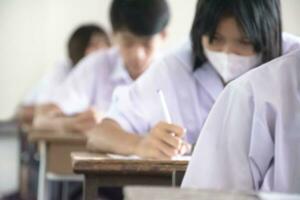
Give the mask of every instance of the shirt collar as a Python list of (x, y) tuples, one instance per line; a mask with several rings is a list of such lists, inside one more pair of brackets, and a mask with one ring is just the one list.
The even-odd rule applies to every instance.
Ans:
[[(112, 73), (112, 78), (111, 78), (113, 82), (120, 82), (131, 83), (135, 81), (130, 77), (130, 76), (125, 66), (123, 59), (122, 59), (120, 55), (117, 59), (116, 64), (116, 66)], [(153, 55), (152, 63), (156, 60), (163, 56), (159, 54), (161, 53), (155, 53), (154, 57)], [(151, 65), (150, 63), (150, 65), (149, 68)]]
[(181, 53), (180, 53), (178, 58), (181, 62), (184, 67), (186, 67), (189, 72), (194, 74), (193, 75), (199, 84), (203, 86), (203, 87), (210, 96), (215, 100), (217, 99), (217, 98), (224, 88), (223, 82), (222, 81), (218, 74), (215, 70), (212, 65), (207, 62), (205, 63), (198, 69), (194, 72), (193, 71), (192, 45), (190, 39), (186, 39), (183, 44), (180, 48)]
[(194, 74), (195, 77), (198, 83), (203, 86), (203, 87), (215, 101), (224, 88), (223, 82), (222, 81), (218, 74), (212, 66), (207, 61), (206, 63), (202, 65), (202, 67), (196, 70)]
[(182, 64), (182, 66), (186, 68), (189, 72), (193, 72), (193, 57), (192, 46), (191, 42), (189, 38), (186, 39), (185, 38), (179, 47), (177, 54), (177, 58)]
[(111, 78), (113, 82), (117, 82), (132, 83), (133, 81), (128, 72), (126, 68), (122, 58), (121, 59), (120, 55), (118, 59), (117, 57), (116, 66), (113, 71), (112, 74)]

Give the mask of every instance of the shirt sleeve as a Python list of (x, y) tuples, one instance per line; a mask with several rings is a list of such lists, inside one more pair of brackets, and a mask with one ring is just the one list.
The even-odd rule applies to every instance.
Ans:
[(222, 94), (214, 106), (207, 120), (199, 137), (181, 187), (209, 188), (231, 190), (248, 190), (259, 189), (263, 181), (264, 176), (272, 162), (273, 152), (273, 142), (269, 132), (267, 113), (271, 111), (263, 104), (257, 103), (255, 98), (244, 88), (233, 87), (229, 85)]
[[(147, 115), (139, 103), (143, 102), (142, 98), (138, 95), (134, 84), (130, 86), (126, 86), (118, 87), (114, 92), (111, 105), (108, 111), (105, 116), (105, 118), (109, 118), (114, 120), (119, 123), (121, 127), (125, 130), (130, 133), (141, 133), (141, 134), (146, 132), (150, 129), (150, 125), (147, 119)], [(143, 104), (144, 105), (148, 104), (146, 100)]]
[[(98, 64), (102, 64), (96, 62), (96, 58), (97, 54), (93, 54), (85, 58), (80, 62), (74, 68), (70, 74), (66, 79), (53, 93), (47, 100), (47, 101), (55, 104), (60, 107), (65, 114), (70, 115), (81, 112), (87, 109), (90, 105), (93, 94), (94, 96), (95, 79), (95, 75), (98, 75), (97, 68)], [(101, 78), (96, 79), (101, 81)]]
[(300, 37), (297, 36), (292, 34), (287, 33), (283, 33), (282, 36), (282, 54), (288, 54), (292, 52), (300, 49)]
[(111, 106), (106, 114), (106, 118), (112, 119), (116, 121), (120, 124), (122, 128), (131, 133), (142, 134), (148, 133), (151, 127), (163, 119), (161, 110), (161, 105), (157, 94), (157, 90), (161, 89), (166, 92), (165, 95), (174, 97), (174, 94), (172, 92), (172, 83), (170, 80), (168, 70), (164, 62), (159, 61), (151, 65), (148, 70), (137, 80), (133, 84), (126, 86), (119, 87), (114, 91)]
[(71, 69), (71, 65), (69, 61), (68, 60), (64, 60), (59, 62), (58, 62), (53, 69), (52, 69), (45, 75), (25, 98), (23, 102), (24, 105), (31, 105), (43, 103), (43, 100), (47, 98), (47, 96), (50, 96), (53, 91), (63, 82), (69, 73)]

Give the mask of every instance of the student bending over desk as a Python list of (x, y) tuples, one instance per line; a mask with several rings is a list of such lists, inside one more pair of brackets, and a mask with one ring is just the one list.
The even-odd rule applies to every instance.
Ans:
[(300, 193), (300, 101), (299, 97), (300, 73), (300, 51), (298, 51), (271, 62), (247, 74), (243, 77), (233, 82), (226, 88), (213, 108), (197, 142), (196, 147), (186, 173), (182, 186), (186, 187), (209, 188), (235, 190), (256, 190), (293, 193)]
[[(102, 123), (90, 132), (88, 143), (89, 149), (128, 155), (135, 154), (142, 157), (163, 159), (184, 153), (189, 150), (188, 143), (194, 144), (213, 104), (227, 83), (254, 68), (279, 56), (300, 47), (299, 39), (281, 32), (280, 4), (279, 0), (270, 0), (266, 1), (256, 0), (247, 1), (241, 0), (198, 0), (195, 16), (190, 35), (190, 40), (156, 62), (132, 85), (128, 88), (116, 90), (111, 107)], [(167, 123), (164, 114), (158, 95), (157, 90), (163, 90), (173, 123)]]
[(68, 58), (63, 60), (58, 63), (52, 71), (45, 76), (42, 80), (25, 99), (21, 106), (18, 108), (17, 115), (18, 119), (24, 124), (31, 126), (34, 115), (35, 108), (40, 104), (60, 86), (74, 68), (79, 61), (85, 56), (94, 52), (94, 51), (106, 49), (110, 46), (110, 40), (107, 34), (104, 29), (96, 25), (88, 24), (87, 25), (83, 25), (76, 29), (70, 38), (67, 45), (68, 53)]
[(110, 18), (113, 29), (116, 44), (117, 48), (112, 48), (106, 51), (97, 52), (87, 57), (81, 61), (73, 72), (48, 101), (56, 106), (49, 108), (41, 106), (37, 113), (34, 123), (36, 129), (42, 129), (67, 132), (78, 132), (82, 133), (94, 127), (101, 119), (101, 114), (106, 112), (111, 102), (112, 94), (116, 87), (129, 85), (141, 75), (148, 67), (150, 63), (154, 60), (160, 46), (166, 37), (166, 28), (169, 21), (170, 15), (168, 6), (166, 0), (149, 0), (145, 1), (135, 0), (113, 0), (110, 12)]

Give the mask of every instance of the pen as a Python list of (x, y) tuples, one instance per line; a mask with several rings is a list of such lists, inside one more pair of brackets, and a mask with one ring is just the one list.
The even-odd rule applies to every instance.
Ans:
[[(164, 115), (166, 122), (170, 124), (172, 123), (171, 117), (167, 106), (164, 94), (162, 90), (157, 90), (157, 92), (159, 96), (160, 100)], [(175, 134), (173, 133), (170, 134), (173, 136), (175, 136)], [(181, 142), (181, 148), (183, 144)], [(176, 159), (176, 156), (175, 157)]]
[(166, 122), (170, 124), (172, 123), (171, 117), (166, 103), (164, 94), (162, 90), (157, 90), (157, 92), (159, 96), (160, 100), (164, 115)]

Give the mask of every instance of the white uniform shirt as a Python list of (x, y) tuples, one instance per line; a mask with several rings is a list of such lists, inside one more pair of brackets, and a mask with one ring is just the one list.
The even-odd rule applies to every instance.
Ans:
[(246, 190), (259, 189), (266, 191), (300, 193), (300, 50), (273, 61), (248, 73), (244, 76), (228, 85), (214, 106), (200, 135), (193, 153), (192, 159), (189, 165), (182, 184), (183, 187), (209, 188), (219, 189), (240, 190)]
[[(193, 144), (195, 143), (202, 127), (212, 106), (224, 87), (220, 78), (212, 66), (208, 63), (206, 63), (194, 72), (192, 62), (192, 51), (190, 42), (185, 42), (184, 44), (152, 65), (148, 71), (143, 74), (131, 87), (123, 89), (119, 88), (114, 94), (112, 105), (106, 116), (118, 122), (126, 131), (141, 134), (145, 134), (155, 125), (160, 121), (165, 121), (161, 105), (156, 91), (160, 89), (164, 92), (167, 104), (173, 123), (181, 126), (187, 129), (187, 141)], [(284, 53), (300, 48), (300, 42), (299, 38), (284, 33), (283, 38), (283, 45)]]
[(130, 84), (132, 80), (125, 68), (119, 52), (115, 47), (108, 50), (101, 50), (90, 55), (81, 60), (61, 86), (57, 90), (47, 101), (54, 103), (60, 107), (66, 115), (70, 115), (81, 112), (90, 107), (92, 107), (101, 112), (105, 112), (108, 108), (111, 101), (113, 91), (117, 86)]
[(54, 68), (43, 77), (36, 87), (34, 87), (32, 91), (26, 96), (24, 102), (23, 100), (23, 105), (33, 105), (41, 103), (47, 99), (49, 95), (53, 93), (57, 88), (66, 78), (68, 76), (72, 69), (72, 65), (70, 60), (68, 59), (64, 59), (56, 64)]
[(160, 89), (164, 92), (167, 104), (173, 123), (180, 125), (188, 129), (188, 141), (196, 141), (199, 131), (206, 117), (218, 94), (224, 89), (221, 81), (214, 69), (207, 63), (194, 73), (192, 67), (191, 49), (189, 43), (186, 43), (182, 46), (166, 56), (161, 60), (155, 63), (130, 87), (117, 89), (115, 92), (112, 105), (106, 117), (114, 119), (124, 128), (128, 131), (143, 134), (160, 121), (165, 121), (157, 90)]

